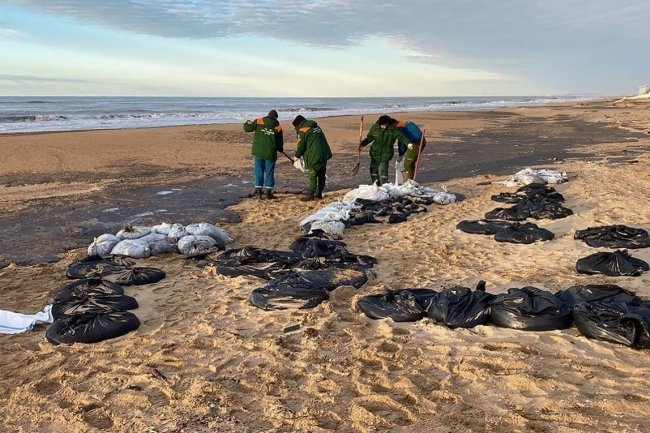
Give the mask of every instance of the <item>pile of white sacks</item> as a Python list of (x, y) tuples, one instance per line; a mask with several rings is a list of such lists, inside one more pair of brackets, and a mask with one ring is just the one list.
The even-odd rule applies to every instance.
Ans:
[(163, 223), (150, 227), (129, 225), (115, 234), (107, 233), (95, 238), (88, 248), (88, 255), (106, 257), (113, 255), (124, 256), (135, 258), (145, 258), (163, 253), (179, 253), (189, 256), (205, 253), (215, 249), (224, 249), (227, 244), (231, 243), (233, 239), (226, 230), (206, 222), (200, 222), (187, 225), (183, 225), (179, 223)]
[(508, 180), (493, 182), (496, 184), (500, 184), (511, 187), (514, 186), (522, 186), (534, 183), (541, 184), (558, 184), (568, 181), (568, 177), (566, 173), (551, 169), (543, 169), (525, 168), (516, 173)]
[(385, 201), (392, 198), (408, 196), (417, 197), (429, 197), (437, 204), (444, 205), (456, 202), (457, 196), (444, 190), (442, 191), (423, 186), (411, 179), (400, 185), (388, 183), (381, 186), (374, 185), (361, 185), (345, 194), (342, 200), (331, 203), (300, 221), (299, 226), (303, 229), (309, 227), (309, 234), (316, 230), (321, 230), (330, 235), (342, 236), (345, 228), (345, 221), (350, 219), (352, 213), (363, 206), (355, 200), (358, 198), (373, 201)]

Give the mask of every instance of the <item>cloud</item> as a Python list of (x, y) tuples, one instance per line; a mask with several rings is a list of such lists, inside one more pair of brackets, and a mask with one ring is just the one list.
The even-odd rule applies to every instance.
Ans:
[[(345, 49), (375, 40), (387, 41), (403, 55), (387, 60), (396, 63), (414, 62), (472, 71), (483, 71), (487, 74), (520, 75), (527, 74), (547, 81), (557, 67), (569, 67), (568, 75), (574, 74), (574, 84), (584, 82), (584, 70), (614, 68), (637, 54), (635, 50), (650, 45), (650, 33), (646, 29), (650, 19), (650, 8), (646, 0), (547, 0), (540, 2), (513, 0), (412, 0), (402, 2), (379, 0), (213, 0), (114, 0), (110, 2), (97, 2), (85, 0), (3, 0), (4, 4), (14, 5), (22, 9), (110, 29), (172, 39), (225, 40), (248, 36), (268, 38), (269, 52), (274, 50), (274, 43), (289, 42), (291, 46)], [(650, 67), (648, 60), (640, 59), (637, 68)]]
[(19, 31), (7, 27), (3, 27), (1, 23), (0, 26), (0, 37), (16, 37), (22, 35), (23, 33)]
[(94, 81), (79, 79), (72, 79), (53, 77), (47, 77), (28, 75), (20, 75), (4, 74), (0, 74), (0, 81), (8, 81), (20, 84), (32, 84), (55, 83), (78, 83), (80, 84), (95, 83)]

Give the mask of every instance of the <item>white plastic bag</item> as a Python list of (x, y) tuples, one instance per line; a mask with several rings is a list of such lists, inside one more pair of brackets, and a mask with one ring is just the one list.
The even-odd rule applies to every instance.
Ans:
[(403, 177), (404, 163), (403, 159), (395, 163), (395, 186), (400, 186), (403, 182)]
[(294, 167), (301, 171), (301, 172), (305, 173), (306, 171), (305, 166), (304, 159), (302, 156), (299, 158), (295, 158), (293, 163)]

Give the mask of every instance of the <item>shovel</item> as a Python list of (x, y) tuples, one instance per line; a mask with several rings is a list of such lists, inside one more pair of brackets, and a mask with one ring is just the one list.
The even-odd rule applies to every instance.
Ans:
[[(351, 174), (353, 175), (357, 175), (359, 171), (360, 165), (360, 159), (361, 149), (359, 149), (358, 152), (358, 161), (357, 163), (352, 170)], [(363, 130), (363, 116), (361, 116), (361, 119), (359, 131), (359, 144), (362, 140)]]
[(285, 151), (282, 151), (280, 152), (290, 160), (292, 164), (294, 163), (294, 159), (288, 155)]

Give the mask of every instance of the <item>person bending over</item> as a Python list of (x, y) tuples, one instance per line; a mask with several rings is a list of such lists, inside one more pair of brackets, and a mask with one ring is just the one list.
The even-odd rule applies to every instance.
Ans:
[(388, 182), (388, 171), (389, 163), (394, 155), (394, 144), (396, 140), (401, 143), (409, 149), (416, 147), (409, 138), (395, 126), (396, 120), (386, 115), (382, 115), (378, 119), (371, 127), (366, 137), (359, 144), (358, 151), (364, 147), (371, 143), (369, 153), (371, 161), (369, 169), (372, 182), (380, 186)]
[(322, 199), (322, 194), (325, 186), (326, 178), (326, 168), (328, 160), (332, 157), (332, 152), (324, 133), (315, 121), (304, 118), (302, 115), (297, 115), (292, 122), (297, 134), (298, 138), (297, 148), (295, 154), (296, 158), (303, 157), (308, 176), (308, 186), (307, 195), (300, 200), (307, 201), (317, 199)]

